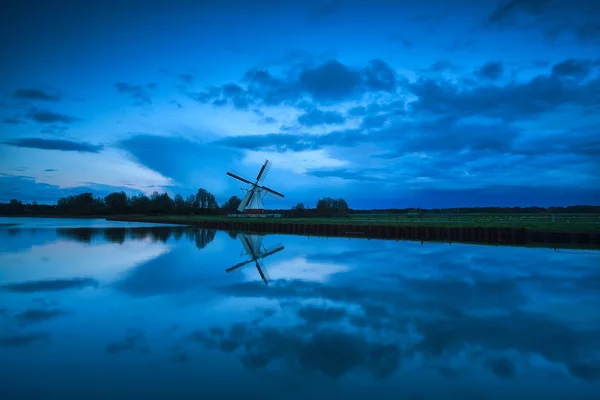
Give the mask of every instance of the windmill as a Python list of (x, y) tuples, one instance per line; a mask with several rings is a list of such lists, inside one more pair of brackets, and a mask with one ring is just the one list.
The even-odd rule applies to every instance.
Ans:
[(268, 277), (261, 260), (273, 254), (283, 250), (284, 246), (280, 244), (267, 249), (262, 243), (263, 235), (253, 235), (241, 233), (237, 236), (242, 243), (244, 250), (241, 255), (249, 256), (251, 259), (239, 263), (225, 270), (228, 273), (248, 264), (254, 262), (257, 269), (266, 286), (268, 283)]
[(263, 199), (267, 194), (271, 194), (283, 198), (284, 195), (263, 185), (262, 184), (271, 166), (271, 162), (267, 159), (258, 173), (255, 183), (241, 176), (237, 173), (227, 172), (227, 175), (248, 184), (252, 185), (250, 189), (242, 189), (244, 196), (237, 210), (246, 214), (255, 215), (262, 215), (264, 211)]

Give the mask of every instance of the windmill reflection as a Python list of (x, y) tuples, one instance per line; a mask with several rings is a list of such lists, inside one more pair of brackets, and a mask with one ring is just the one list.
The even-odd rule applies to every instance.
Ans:
[(268, 275), (262, 263), (263, 259), (284, 249), (284, 246), (280, 244), (267, 248), (262, 243), (263, 238), (264, 236), (256, 234), (239, 233), (238, 238), (242, 244), (244, 249), (240, 256), (245, 256), (250, 257), (250, 259), (239, 263), (225, 270), (228, 273), (248, 264), (254, 263), (261, 277), (265, 284), (268, 284)]

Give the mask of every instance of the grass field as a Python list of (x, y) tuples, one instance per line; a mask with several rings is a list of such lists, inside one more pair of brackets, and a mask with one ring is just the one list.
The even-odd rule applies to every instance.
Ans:
[(540, 214), (450, 214), (443, 215), (437, 214), (424, 215), (422, 218), (417, 215), (400, 214), (396, 215), (386, 214), (354, 214), (348, 217), (314, 218), (235, 218), (224, 216), (183, 216), (179, 215), (157, 216), (124, 216), (123, 219), (131, 218), (139, 221), (148, 220), (169, 220), (192, 221), (197, 220), (241, 221), (271, 222), (275, 223), (346, 224), (419, 226), (454, 227), (499, 227), (524, 228), (532, 230), (551, 231), (562, 231), (567, 232), (571, 231), (600, 232), (600, 214), (556, 214), (553, 221), (552, 215)]

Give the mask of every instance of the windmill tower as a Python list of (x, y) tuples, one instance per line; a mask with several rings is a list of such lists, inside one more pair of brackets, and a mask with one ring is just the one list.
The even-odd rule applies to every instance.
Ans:
[(248, 215), (264, 215), (264, 210), (263, 199), (267, 194), (271, 194), (283, 198), (284, 195), (263, 185), (262, 184), (271, 166), (270, 160), (266, 160), (264, 164), (261, 168), (254, 182), (241, 176), (237, 173), (231, 172), (227, 172), (228, 175), (252, 186), (248, 189), (241, 189), (244, 194), (244, 196), (238, 208), (238, 211)]
[(262, 244), (263, 235), (253, 235), (241, 233), (238, 237), (242, 244), (244, 249), (242, 255), (250, 256), (250, 259), (239, 263), (225, 270), (228, 273), (250, 263), (254, 262), (257, 269), (265, 285), (268, 284), (268, 276), (262, 264), (261, 260), (273, 254), (283, 250), (284, 246), (280, 244), (268, 249)]

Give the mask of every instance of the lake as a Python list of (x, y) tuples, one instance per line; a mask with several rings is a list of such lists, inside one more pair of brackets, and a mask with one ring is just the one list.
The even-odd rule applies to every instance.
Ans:
[(600, 398), (600, 252), (373, 240), (272, 235), (260, 236), (218, 231), (91, 220), (0, 218), (0, 391), (2, 399), (82, 398), (188, 398), (331, 399), (335, 398), (414, 399)]

